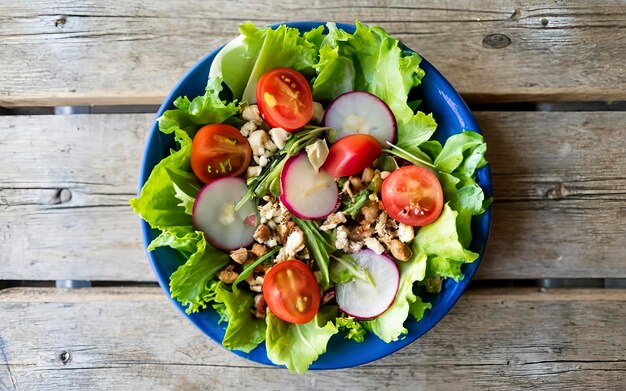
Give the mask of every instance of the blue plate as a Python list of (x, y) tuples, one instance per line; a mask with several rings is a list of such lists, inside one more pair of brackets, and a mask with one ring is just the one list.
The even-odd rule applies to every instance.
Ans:
[[(458, 300), (478, 268), (489, 235), (491, 216), (491, 207), (484, 214), (475, 219), (472, 226), (473, 236), (471, 250), (482, 255), (473, 263), (464, 265), (465, 278), (458, 283), (448, 278), (444, 283), (442, 292), (430, 298), (432, 309), (427, 311), (421, 321), (408, 320), (405, 324), (409, 332), (404, 339), (389, 344), (385, 343), (370, 333), (364, 343), (357, 343), (343, 338), (341, 334), (336, 335), (330, 340), (327, 352), (311, 365), (311, 369), (331, 369), (351, 367), (367, 363), (388, 355), (415, 341), (438, 323)], [(464, 130), (472, 130), (481, 134), (479, 126), (464, 101), (446, 79), (424, 58), (420, 64), (426, 73), (419, 88), (423, 99), (421, 110), (433, 113), (439, 126), (434, 137), (443, 143), (448, 137)], [(178, 96), (194, 97), (203, 94), (211, 63), (221, 47), (203, 58), (186, 73), (166, 98), (158, 111), (157, 118), (166, 110), (174, 108), (173, 103)], [(169, 154), (169, 149), (175, 145), (172, 135), (165, 135), (158, 131), (158, 125), (155, 120), (144, 153), (139, 182), (141, 188), (148, 178), (154, 166)], [(175, 250), (161, 247), (147, 254), (160, 285), (169, 297), (169, 277), (184, 260)], [(211, 309), (190, 315), (185, 314), (184, 308), (173, 299), (175, 306), (202, 331), (220, 345), (224, 335), (223, 325), (218, 325), (218, 315)], [(273, 365), (267, 357), (265, 345), (262, 344), (248, 354), (237, 351), (232, 351), (237, 355), (259, 363)], [(477, 181), (488, 197), (492, 194), (490, 168), (486, 166), (477, 172)], [(158, 235), (157, 231), (151, 229), (147, 223), (141, 221), (145, 247)], [(317, 27), (324, 22), (290, 22), (285, 25), (297, 28), (303, 32)], [(355, 32), (355, 25), (337, 24), (341, 28), (351, 33)]]

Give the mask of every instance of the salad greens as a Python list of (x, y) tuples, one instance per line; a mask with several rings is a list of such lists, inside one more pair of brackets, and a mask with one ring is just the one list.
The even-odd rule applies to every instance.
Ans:
[[(301, 35), (297, 29), (281, 26), (275, 29), (255, 27), (251, 22), (240, 26), (241, 35), (226, 45), (213, 61), (204, 95), (193, 98), (179, 97), (174, 103), (175, 109), (167, 110), (158, 120), (160, 132), (173, 135), (177, 146), (156, 165), (137, 198), (130, 200), (131, 207), (153, 228), (161, 232), (147, 247), (148, 252), (160, 247), (169, 247), (181, 253), (185, 260), (172, 275), (170, 281), (171, 296), (193, 313), (212, 305), (227, 323), (223, 345), (227, 348), (249, 352), (264, 341), (269, 359), (301, 374), (324, 352), (331, 337), (341, 331), (350, 339), (362, 343), (368, 330), (385, 342), (396, 341), (408, 332), (404, 325), (409, 315), (419, 321), (431, 306), (416, 294), (421, 289), (434, 292), (441, 287), (442, 278), (462, 279), (461, 265), (477, 260), (478, 254), (467, 250), (472, 239), (471, 228), (472, 217), (484, 213), (490, 202), (474, 179), (476, 170), (488, 164), (484, 157), (486, 145), (481, 135), (468, 130), (452, 136), (442, 145), (431, 138), (437, 126), (433, 116), (416, 110), (419, 101), (409, 102), (409, 92), (420, 84), (425, 74), (420, 67), (421, 58), (417, 54), (404, 52), (398, 42), (379, 27), (368, 27), (357, 22), (356, 32), (352, 35), (340, 29), (333, 23), (327, 23), (328, 33), (321, 27)], [(376, 179), (341, 206), (341, 211), (354, 218), (381, 184), (380, 171), (392, 171), (399, 167), (397, 157), (436, 172), (444, 193), (445, 204), (442, 213), (436, 221), (418, 230), (410, 245), (413, 254), (407, 262), (397, 262), (400, 273), (400, 284), (394, 302), (384, 313), (373, 320), (361, 321), (339, 314), (336, 305), (323, 305), (314, 319), (306, 324), (287, 323), (268, 311), (264, 322), (250, 314), (255, 305), (254, 293), (237, 287), (256, 267), (279, 252), (278, 246), (245, 268), (231, 286), (216, 279), (216, 274), (230, 262), (229, 254), (215, 248), (206, 241), (203, 233), (194, 229), (191, 216), (194, 201), (202, 185), (193, 174), (190, 165), (192, 138), (201, 126), (210, 123), (235, 123), (242, 104), (256, 102), (256, 85), (261, 75), (275, 67), (290, 67), (300, 72), (310, 81), (314, 101), (328, 102), (345, 92), (356, 90), (367, 91), (381, 98), (392, 110), (398, 125), (397, 140), (376, 163)], [(293, 217), (293, 221), (304, 231), (308, 247), (317, 266), (322, 289), (356, 278), (372, 281), (371, 276), (350, 257), (335, 248), (329, 235), (320, 231), (317, 223)], [(248, 180), (248, 192), (235, 209), (251, 199), (278, 191), (278, 179), (287, 159), (324, 135), (332, 138), (331, 129), (308, 126), (301, 131), (292, 134), (284, 149), (272, 156), (259, 175)]]
[(329, 339), (339, 331), (333, 322), (337, 313), (337, 308), (333, 306), (322, 307), (314, 319), (306, 324), (293, 324), (283, 321), (268, 311), (266, 318), (267, 325), (266, 340), (267, 356), (273, 363), (285, 365), (290, 371), (302, 374), (306, 372), (311, 364), (326, 350)]
[(254, 305), (254, 300), (252, 295), (248, 292), (238, 289), (234, 284), (231, 289), (221, 281), (216, 287), (214, 300), (218, 303), (224, 304), (224, 320), (228, 323), (222, 344), (229, 349), (236, 349), (245, 352), (249, 352), (265, 340), (265, 321), (250, 316), (250, 310)]

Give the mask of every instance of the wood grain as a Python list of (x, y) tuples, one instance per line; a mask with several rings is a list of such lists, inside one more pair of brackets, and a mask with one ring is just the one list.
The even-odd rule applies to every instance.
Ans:
[[(0, 235), (4, 248), (0, 255), (0, 279), (69, 279), (154, 281), (143, 249), (137, 216), (133, 216), (127, 201), (136, 191), (139, 164), (148, 128), (154, 116), (150, 114), (125, 114), (121, 115), (21, 116), (0, 117)], [(625, 249), (626, 229), (622, 223), (626, 210), (626, 180), (622, 171), (626, 164), (626, 112), (482, 112), (476, 114), (489, 144), (488, 157), (491, 163), (495, 198), (492, 231), (486, 254), (478, 273), (479, 278), (501, 279), (516, 278), (626, 278)]]
[(510, 0), (491, 1), (481, 0), (446, 3), (432, 1), (335, 1), (331, 3), (307, 0), (226, 2), (222, 1), (150, 2), (128, 1), (114, 3), (98, 0), (87, 3), (45, 0), (18, 2), (5, 0), (0, 3), (0, 106), (119, 104), (158, 104), (184, 72), (204, 55), (236, 36), (238, 24), (250, 20), (259, 25), (284, 21), (309, 20), (359, 21), (382, 26), (391, 34), (422, 54), (440, 69), (469, 101), (604, 100), (626, 99), (626, 78), (623, 70), (626, 59), (626, 6), (622, 0), (594, 0), (581, 4), (557, 2)]
[(340, 389), (400, 389), (409, 384), (416, 389), (440, 389), (453, 390), (480, 389), (501, 390), (527, 388), (618, 389), (626, 382), (626, 290), (577, 290), (540, 292), (528, 289), (488, 290), (469, 291), (438, 325), (417, 342), (386, 358), (357, 368), (329, 371), (312, 371), (303, 376), (289, 375), (286, 370), (257, 365), (227, 352), (196, 329), (169, 304), (158, 288), (120, 288), (69, 290), (38, 288), (16, 288), (0, 292), (0, 310), (4, 315), (0, 322), (0, 379), (7, 389), (37, 390), (54, 388), (67, 390), (98, 389), (205, 389), (208, 384), (213, 389)]

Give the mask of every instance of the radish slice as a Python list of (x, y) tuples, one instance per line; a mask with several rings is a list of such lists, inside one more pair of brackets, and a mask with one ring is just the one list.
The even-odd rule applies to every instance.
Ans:
[(291, 213), (299, 218), (308, 219), (323, 219), (336, 210), (339, 205), (339, 194), (337, 185), (334, 178), (326, 172), (323, 168), (317, 173), (304, 151), (299, 154), (292, 157), (286, 162), (281, 174), (280, 182), (281, 186), (280, 200)]
[(400, 274), (396, 264), (391, 258), (383, 254), (378, 254), (371, 250), (366, 249), (350, 254), (357, 263), (369, 272), (374, 284), (358, 279), (349, 282), (336, 285), (335, 290), (336, 300), (341, 311), (360, 320), (372, 319), (382, 314), (390, 307), (394, 300), (398, 290)]
[(375, 137), (385, 148), (387, 141), (393, 143), (396, 138), (396, 131), (397, 127), (396, 120), (392, 111), (386, 103), (374, 95), (366, 92), (358, 91), (351, 91), (343, 94), (339, 96), (330, 104), (325, 113), (323, 122), (324, 126), (332, 128), (336, 131), (336, 140), (348, 135), (358, 133), (367, 134)]
[(212, 181), (202, 188), (195, 200), (192, 213), (193, 224), (195, 228), (204, 232), (206, 240), (214, 246), (223, 250), (232, 250), (247, 246), (254, 241), (253, 236), (258, 222), (256, 203), (251, 200), (245, 203), (237, 212), (234, 208), (235, 204), (240, 201), (247, 191), (246, 181), (241, 178), (231, 177), (223, 177)]

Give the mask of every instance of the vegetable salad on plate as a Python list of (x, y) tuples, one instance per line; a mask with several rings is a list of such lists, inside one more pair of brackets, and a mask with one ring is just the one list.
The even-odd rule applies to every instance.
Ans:
[(330, 24), (302, 33), (286, 26), (258, 28), (250, 23), (241, 26), (241, 35), (223, 47), (212, 62), (204, 96), (176, 98), (173, 108), (158, 118), (160, 132), (173, 135), (177, 145), (155, 167), (131, 207), (160, 234), (149, 244), (147, 251), (166, 245), (180, 252), (186, 260), (170, 277), (170, 295), (186, 307), (187, 313), (216, 310), (226, 331), (222, 343), (225, 348), (249, 352), (264, 342), (269, 360), (301, 374), (326, 350), (331, 336), (338, 334), (361, 343), (369, 332), (387, 343), (400, 339), (408, 332), (403, 323), (411, 316), (418, 320), (431, 308), (427, 298), (441, 290), (443, 279), (462, 280), (461, 265), (475, 261), (479, 254), (470, 251), (472, 217), (484, 213), (490, 202), (474, 179), (476, 170), (486, 165), (483, 136), (468, 130), (449, 137), (443, 145), (432, 137), (438, 125), (432, 115), (421, 111), (416, 89), (424, 75), (418, 54), (405, 50), (381, 28), (358, 24), (353, 35)]

